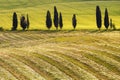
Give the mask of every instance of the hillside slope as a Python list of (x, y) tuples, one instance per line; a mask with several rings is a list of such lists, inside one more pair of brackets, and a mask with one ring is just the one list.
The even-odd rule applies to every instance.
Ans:
[(98, 32), (90, 31), (92, 32), (84, 31), (36, 31), (16, 32), (10, 32), (6, 31), (8, 32), (0, 32), (0, 80), (30, 80), (63, 80), (61, 79), (68, 80), (120, 80), (120, 42), (119, 44), (120, 36), (120, 32), (115, 31), (111, 32)]
[[(33, 0), (19, 0), (19, 1), (18, 0), (0, 0), (0, 9), (12, 9), (12, 8), (19, 8), (19, 7), (23, 7), (24, 8), (24, 7), (34, 7), (38, 5), (43, 5), (43, 4), (50, 4), (50, 3), (64, 3), (67, 2), (68, 4), (69, 2), (81, 2), (81, 1), (101, 1), (101, 0), (35, 0), (33, 1)], [(114, 1), (114, 0), (105, 0), (105, 1)], [(116, 1), (119, 1), (119, 0), (116, 0)], [(103, 0), (104, 1), (104, 0)]]
[[(57, 6), (58, 10), (58, 12), (62, 12), (63, 17), (63, 21), (64, 25), (63, 29), (72, 29), (71, 19), (73, 14), (76, 14), (77, 16), (78, 26), (77, 24), (77, 29), (96, 29), (95, 15), (95, 11), (96, 5), (99, 5), (101, 8), (102, 16), (102, 20), (104, 20), (104, 9), (107, 8), (108, 8), (108, 10), (110, 18), (112, 18), (117, 28), (120, 28), (119, 20), (120, 18), (120, 8), (117, 7), (120, 7), (120, 2), (118, 1), (89, 1), (83, 0), (85, 1), (71, 0), (60, 0), (62, 1), (54, 0), (48, 0), (50, 1), (44, 0), (18, 0), (0, 0), (0, 26), (6, 29), (10, 30), (12, 26), (12, 18), (13, 12), (17, 12), (18, 16), (18, 19), (20, 19), (20, 17), (22, 14), (26, 15), (28, 13), (30, 17), (30, 23), (31, 21), (30, 29), (47, 29), (45, 25), (45, 21), (46, 13), (47, 10), (50, 10), (52, 17), (53, 20), (53, 7), (56, 6)], [(52, 29), (56, 29), (54, 27), (54, 25)], [(19, 25), (19, 29), (21, 29), (20, 27)], [(104, 26), (102, 26), (103, 28), (104, 30)], [(76, 2), (77, 1), (79, 2)]]

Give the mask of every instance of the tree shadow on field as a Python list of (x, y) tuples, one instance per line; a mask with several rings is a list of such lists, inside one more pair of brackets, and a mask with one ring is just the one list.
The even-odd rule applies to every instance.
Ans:
[(42, 30), (38, 31), (45, 34), (46, 33), (57, 33), (61, 30)]
[(98, 33), (111, 32), (118, 31), (119, 33), (120, 29), (112, 30), (108, 29), (110, 30), (103, 29), (105, 30), (91, 30), (87, 32), (94, 33)]
[(46, 30), (38, 29), (24, 30), (26, 31), (20, 30), (14, 31), (8, 30), (2, 31), (0, 32), (5, 32), (8, 33), (6, 32), (13, 33), (25, 33), (26, 34), (27, 33), (28, 34), (32, 32), (32, 34), (50, 34), (55, 33), (53, 34), (62, 33), (72, 33), (81, 32), (85, 33), (83, 32), (88, 33), (99, 33), (112, 32), (116, 32), (114, 31), (120, 32), (120, 27), (119, 29), (113, 30), (110, 29), (106, 31), (105, 29), (98, 30), (96, 29), (77, 29), (73, 30), (75, 29), (67, 30), (68, 29), (64, 30)]
[(40, 33), (44, 34), (55, 33), (57, 33), (61, 31), (59, 30), (41, 30), (36, 29), (32, 30), (28, 30), (28, 32), (32, 32), (36, 34), (42, 34)]
[(60, 30), (63, 31), (65, 33), (76, 32), (80, 31), (81, 30), (73, 29), (71, 30)]
[(90, 33), (95, 33), (99, 31), (100, 30), (91, 30)]
[[(116, 29), (115, 31), (120, 31), (120, 29)], [(113, 29), (113, 31), (114, 31), (114, 30)]]
[(90, 33), (101, 33), (108, 32), (112, 32), (108, 30), (92, 30), (94, 31), (90, 31)]
[(76, 29), (75, 31), (74, 29), (70, 30), (41, 30), (35, 29), (33, 30), (27, 30), (30, 31), (35, 31), (36, 33), (36, 30), (39, 34), (39, 32), (42, 33), (59, 33), (57, 32), (61, 33), (59, 32), (64, 33), (68, 33), (72, 32), (81, 31)]
[(71, 30), (53, 30), (55, 29), (51, 30), (47, 30), (37, 29), (31, 29), (27, 30), (23, 30), (25, 31), (21, 30), (15, 30), (17, 31), (6, 30), (1, 32), (12, 33), (26, 33), (24, 34), (28, 33), (27, 34), (32, 32), (32, 34), (48, 34), (55, 33), (53, 34), (62, 33), (68, 33), (82, 31), (80, 30), (73, 30), (75, 29)]

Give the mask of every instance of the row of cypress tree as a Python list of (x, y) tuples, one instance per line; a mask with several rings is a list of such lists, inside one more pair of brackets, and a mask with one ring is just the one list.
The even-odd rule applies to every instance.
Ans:
[[(105, 9), (105, 13), (104, 16), (105, 14), (104, 19), (104, 25), (107, 31), (109, 27), (109, 25), (110, 23), (110, 27), (114, 29), (115, 31), (115, 24), (112, 23), (112, 19), (109, 19), (108, 11), (106, 7)], [(102, 24), (102, 18), (101, 11), (99, 6), (96, 6), (96, 22), (97, 26), (99, 29), (100, 31)]]
[[(56, 6), (54, 6), (54, 20), (53, 18), (54, 25), (56, 28), (57, 31), (59, 26), (60, 28), (61, 30), (63, 26), (63, 24), (62, 14), (61, 11), (58, 18), (58, 12)], [(52, 26), (52, 20), (50, 11), (48, 9), (46, 17), (46, 25), (49, 30)], [(72, 20), (72, 24), (75, 30), (77, 24), (76, 15), (74, 13)]]
[[(56, 28), (57, 31), (60, 26), (60, 29), (62, 29), (63, 25), (62, 13), (60, 11), (59, 16), (58, 18), (58, 12), (56, 6), (54, 6), (54, 20), (53, 18), (54, 25)], [(115, 29), (115, 24), (112, 23), (112, 19), (111, 18), (109, 22), (109, 17), (107, 8), (105, 8), (104, 24), (104, 25), (107, 31), (109, 27), (109, 23), (110, 25), (110, 27)], [(99, 6), (96, 6), (96, 22), (97, 26), (99, 29), (100, 31), (102, 24), (102, 20), (101, 11)], [(20, 19), (20, 25), (23, 29), (24, 31), (27, 27), (28, 30), (30, 24), (28, 15), (27, 13), (27, 17), (26, 17), (22, 15)], [(50, 29), (52, 26), (52, 20), (50, 11), (48, 9), (46, 17), (46, 26), (50, 31)], [(17, 30), (18, 22), (17, 15), (15, 11), (13, 14), (13, 24), (11, 30)], [(72, 19), (72, 23), (74, 30), (76, 28), (77, 22), (76, 16), (74, 13)]]
[[(26, 20), (25, 16), (22, 15), (20, 19), (20, 25), (24, 31), (27, 27), (28, 30), (30, 24), (29, 19), (28, 13), (26, 17), (28, 18)], [(13, 14), (13, 21), (11, 30), (13, 31), (17, 30), (18, 22), (17, 13), (15, 11)]]
[[(58, 17), (58, 12), (56, 6), (54, 6), (54, 19), (53, 19), (54, 25), (56, 27), (56, 30), (58, 30), (59, 26), (61, 30), (63, 28), (63, 19), (62, 19), (62, 13), (61, 12), (59, 13), (59, 17)], [(20, 25), (24, 31), (27, 28), (28, 29), (30, 24), (29, 17), (27, 13), (27, 17), (24, 16), (23, 14), (20, 19)], [(50, 30), (51, 27), (52, 27), (52, 18), (51, 18), (51, 14), (49, 10), (47, 11), (47, 15), (46, 15), (46, 26)], [(17, 13), (15, 12), (13, 13), (13, 23), (12, 23), (12, 28), (11, 28), (12, 31), (17, 30), (17, 26), (18, 26), (18, 18), (17, 18)], [(75, 14), (73, 14), (73, 18), (72, 18), (72, 25), (73, 25), (73, 27), (75, 29), (77, 24), (76, 15)], [(27, 19), (26, 19), (27, 18)]]

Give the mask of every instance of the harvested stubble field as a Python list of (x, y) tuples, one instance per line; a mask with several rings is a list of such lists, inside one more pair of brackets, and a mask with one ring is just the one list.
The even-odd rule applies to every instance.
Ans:
[(120, 37), (120, 32), (118, 31), (109, 31), (105, 32), (101, 31), (82, 31), (84, 30), (71, 31), (65, 30), (67, 31), (24, 31), (26, 32), (20, 31), (12, 32), (8, 31), (4, 32), (0, 32), (0, 79), (3, 80), (55, 80), (119, 80), (120, 78), (120, 41), (119, 43)]

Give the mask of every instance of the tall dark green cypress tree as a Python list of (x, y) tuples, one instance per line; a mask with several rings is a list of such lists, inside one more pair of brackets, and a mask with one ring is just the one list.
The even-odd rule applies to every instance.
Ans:
[(76, 16), (77, 15), (73, 14), (72, 23), (74, 30), (76, 28), (77, 22)]
[(13, 14), (13, 18), (12, 29), (10, 30), (17, 30), (18, 22), (17, 15), (15, 11)]
[(112, 30), (113, 22), (112, 24), (112, 19), (110, 19), (110, 27)]
[(30, 23), (28, 13), (27, 16), (27, 29), (29, 29)]
[(109, 25), (109, 20), (108, 11), (106, 7), (105, 11), (104, 24), (105, 28), (108, 29)]
[(46, 26), (50, 31), (50, 29), (52, 26), (52, 21), (50, 11), (48, 9), (46, 17)]
[(58, 12), (56, 6), (54, 6), (54, 25), (56, 28), (57, 31), (58, 29)]
[(63, 25), (62, 14), (60, 11), (59, 22), (60, 29), (62, 29)]
[(25, 18), (26, 17), (22, 15), (20, 19), (20, 25), (24, 31), (27, 27), (27, 22)]
[(99, 7), (100, 6), (96, 6), (96, 22), (97, 26), (99, 29), (99, 31), (102, 25), (102, 22), (101, 11)]

